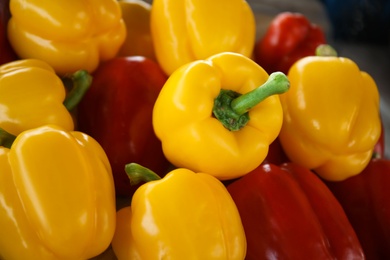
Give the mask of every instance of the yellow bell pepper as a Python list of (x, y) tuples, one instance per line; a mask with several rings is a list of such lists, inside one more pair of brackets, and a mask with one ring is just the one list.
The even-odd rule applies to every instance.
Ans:
[(125, 40), (119, 51), (118, 56), (143, 56), (155, 61), (156, 61), (155, 53), (150, 29), (150, 22), (151, 4), (146, 2), (142, 0), (119, 0), (119, 4), (121, 8), (122, 12), (122, 17), (125, 23), (127, 32)]
[(265, 158), (268, 153), (269, 146), (278, 135), (283, 121), (283, 113), (278, 94), (288, 90), (288, 79), (283, 73), (275, 73), (270, 76), (257, 64), (252, 60), (240, 54), (229, 52), (212, 55), (209, 59), (195, 61), (187, 64), (178, 69), (170, 76), (160, 92), (153, 109), (153, 125), (156, 136), (161, 140), (163, 151), (167, 159), (177, 167), (182, 167), (197, 172), (205, 172), (214, 176), (221, 180), (233, 179), (241, 176), (256, 168)]
[(148, 170), (139, 165), (130, 163), (125, 167), (131, 181), (136, 183), (138, 179), (149, 181), (138, 188), (132, 198), (131, 205), (123, 208), (117, 212), (116, 229), (112, 243), (113, 251), (119, 260), (138, 259), (158, 260), (163, 259), (224, 259), (244, 259), (246, 254), (246, 239), (240, 216), (233, 200), (224, 185), (211, 175), (203, 173), (195, 173), (187, 169), (176, 169), (168, 173), (163, 179), (155, 178), (156, 174), (148, 172)]
[(313, 170), (326, 180), (339, 181), (360, 173), (371, 159), (374, 147), (381, 135), (381, 125), (378, 90), (375, 82), (369, 74), (363, 71), (351, 60), (345, 57), (329, 56), (309, 56), (298, 61), (289, 69), (288, 76), (291, 86), (289, 91), (280, 96), (284, 113), (284, 120), (280, 135), (280, 142), (290, 160)]
[(53, 68), (45, 62), (37, 59), (27, 59), (10, 62), (0, 66), (0, 128), (15, 136), (25, 130), (41, 126), (47, 124), (54, 124), (62, 127), (67, 130), (74, 130), (74, 121), (70, 112), (75, 107), (89, 87), (91, 83), (91, 76), (85, 71), (79, 71), (70, 76), (74, 83), (73, 90), (67, 95), (65, 87), (60, 77), (57, 76)]
[(12, 47), (20, 58), (35, 58), (43, 60), (50, 64), (58, 74), (72, 73), (78, 70), (84, 69), (91, 73), (96, 69), (100, 61), (108, 60), (116, 55), (124, 41), (126, 36), (126, 29), (117, 0), (104, 0), (100, 1), (82, 0), (43, 1), (29, 0), (10, 0), (10, 7), (11, 17), (8, 23), (8, 37)]
[(255, 19), (254, 14), (249, 5), (245, 0), (200, 0), (196, 1), (154, 0), (152, 4), (151, 17), (151, 29), (157, 60), (165, 72), (169, 75), (179, 67), (194, 60), (205, 59), (215, 54), (222, 52), (236, 52), (248, 57), (252, 56), (256, 36)]
[(0, 147), (0, 225), (2, 234), (0, 238), (0, 258), (9, 260), (32, 259), (48, 260), (71, 259), (88, 259), (98, 255), (108, 248), (115, 232), (116, 212), (114, 184), (108, 160), (102, 148), (95, 140), (83, 133), (74, 131), (70, 132), (64, 130), (57, 126), (48, 125), (22, 132), (16, 139), (10, 148)]

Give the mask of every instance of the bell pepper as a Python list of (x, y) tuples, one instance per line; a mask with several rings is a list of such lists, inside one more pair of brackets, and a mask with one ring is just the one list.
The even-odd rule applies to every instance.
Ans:
[(115, 57), (125, 39), (126, 35), (126, 29), (121, 13), (121, 8), (116, 0), (90, 1), (91, 0), (71, 1), (64, 0), (60, 1), (10, 0), (10, 7), (11, 17), (8, 23), (8, 37), (11, 45), (19, 57), (24, 59), (31, 58), (40, 59), (50, 64), (58, 74), (62, 75), (83, 69), (91, 73), (95, 70), (100, 62)]
[(52, 124), (24, 131), (16, 137), (10, 148), (0, 147), (0, 226), (3, 234), (0, 238), (0, 257), (8, 260), (17, 259), (89, 259), (98, 255), (108, 248), (114, 234), (116, 210), (114, 185), (109, 162), (101, 146), (93, 139), (82, 132), (68, 131)]
[(238, 210), (224, 185), (217, 179), (207, 173), (196, 173), (184, 168), (172, 170), (162, 180), (155, 174), (137, 164), (131, 163), (124, 167), (132, 183), (136, 183), (143, 178), (145, 183), (136, 190), (132, 199), (131, 205), (120, 209), (117, 213), (115, 233), (112, 242), (112, 248), (118, 260), (131, 259), (146, 259), (150, 260), (159, 259), (244, 259), (246, 251), (246, 239)]
[[(284, 151), (290, 160), (313, 170), (326, 180), (339, 181), (360, 173), (367, 165), (371, 159), (374, 147), (381, 135), (381, 125), (378, 90), (374, 79), (367, 73), (360, 70), (356, 63), (349, 59), (344, 57), (318, 55), (305, 57), (296, 62), (289, 71), (288, 76), (291, 86), (290, 90), (280, 96), (284, 114), (282, 127), (279, 138)], [(329, 46), (320, 46), (319, 53), (329, 52), (332, 56)]]
[(170, 165), (163, 153), (160, 140), (155, 135), (152, 124), (152, 112), (155, 100), (167, 79), (166, 75), (157, 63), (147, 58), (139, 56), (116, 57), (99, 65), (98, 69), (92, 74), (93, 80), (89, 89), (79, 104), (77, 114), (79, 130), (88, 134), (99, 142), (108, 156), (113, 172), (117, 194), (125, 196), (131, 196), (138, 186), (130, 186), (128, 178), (123, 169), (129, 160), (144, 165), (162, 176), (167, 172)]
[(363, 251), (355, 232), (341, 206), (331, 192), (319, 177), (305, 167), (292, 163), (288, 163), (278, 166), (271, 164), (264, 164), (227, 186), (228, 191), (232, 197), (238, 209), (244, 228), (247, 241), (247, 251), (246, 260), (271, 259), (365, 259)]
[(152, 4), (151, 17), (151, 31), (157, 59), (165, 72), (169, 75), (181, 66), (190, 62), (201, 59), (205, 59), (220, 52), (235, 52), (248, 57), (252, 57), (256, 34), (255, 21), (254, 14), (246, 0), (192, 1), (154, 0)]
[(155, 53), (150, 28), (150, 22), (151, 4), (142, 0), (119, 0), (119, 4), (121, 8), (122, 13), (122, 17), (126, 26), (126, 38), (119, 51), (117, 56), (143, 56), (148, 58), (154, 61), (156, 61)]
[(373, 152), (372, 158), (385, 158), (385, 131), (384, 129), (382, 117), (381, 118), (381, 133), (378, 142), (375, 144)]
[(88, 89), (92, 80), (89, 74), (85, 71), (81, 70), (76, 72), (68, 77), (72, 82), (71, 90), (68, 93), (64, 83), (51, 66), (43, 61), (35, 59), (24, 59), (7, 63), (0, 66), (0, 105), (2, 108), (0, 111), (0, 128), (15, 136), (25, 130), (48, 124), (54, 124), (60, 126), (69, 131), (74, 129), (74, 121), (71, 113)]
[(8, 40), (7, 31), (7, 27), (8, 21), (10, 17), (9, 4), (9, 0), (3, 0), (1, 1), (0, 2), (0, 54), (1, 52), (0, 59), (0, 65), (13, 61), (17, 59), (17, 57), (10, 44)]
[(160, 92), (153, 109), (153, 125), (155, 133), (162, 143), (163, 152), (168, 160), (177, 167), (187, 168), (196, 172), (205, 172), (214, 176), (221, 180), (225, 180), (237, 178), (256, 168), (267, 156), (269, 144), (278, 136), (283, 120), (283, 113), (278, 94), (288, 90), (289, 84), (286, 76), (282, 73), (275, 73), (270, 76), (252, 60), (240, 54), (228, 52), (214, 55), (208, 59), (195, 61), (187, 64), (178, 69), (170, 76)]
[(254, 56), (255, 61), (259, 64), (269, 73), (277, 71), (281, 71), (287, 74), (290, 67), (298, 60), (304, 57), (315, 55), (316, 49), (319, 45), (326, 43), (326, 38), (322, 28), (316, 24), (312, 23), (307, 17), (300, 13), (294, 12), (282, 12), (275, 16), (268, 27), (263, 37), (258, 39), (255, 45)]
[(289, 162), (289, 160), (285, 153), (284, 152), (279, 140), (279, 138), (277, 138), (270, 144), (268, 153), (262, 164), (270, 163), (278, 165), (287, 162)]
[(341, 204), (353, 227), (360, 241), (368, 260), (369, 259), (390, 259), (390, 198), (389, 194), (390, 176), (390, 161), (386, 159), (373, 159), (361, 173), (339, 182), (324, 181)]
[[(279, 138), (277, 138), (270, 144), (268, 153), (263, 163), (271, 163), (279, 165), (280, 164), (290, 161), (286, 155), (280, 143), (280, 142)], [(372, 156), (372, 158), (385, 158), (385, 147), (384, 132), (383, 123), (382, 121), (381, 128), (381, 132), (380, 137), (377, 143), (375, 144)]]

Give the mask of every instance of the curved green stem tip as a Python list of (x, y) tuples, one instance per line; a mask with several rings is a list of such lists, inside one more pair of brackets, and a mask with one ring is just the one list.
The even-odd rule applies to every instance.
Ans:
[(316, 53), (315, 51), (316, 56), (321, 56), (325, 57), (328, 56), (333, 57), (337, 57), (338, 55), (337, 51), (331, 46), (327, 44), (320, 44), (316, 49)]
[(79, 103), (82, 99), (92, 83), (92, 76), (85, 70), (79, 70), (74, 73), (74, 74), (69, 77), (72, 81), (72, 86), (63, 103), (64, 105), (67, 109), (69, 111), (73, 110)]
[(147, 182), (155, 180), (160, 180), (161, 178), (160, 176), (151, 170), (139, 164), (135, 163), (130, 163), (125, 165), (125, 171), (130, 181), (131, 186), (132, 185), (136, 185), (143, 182)]

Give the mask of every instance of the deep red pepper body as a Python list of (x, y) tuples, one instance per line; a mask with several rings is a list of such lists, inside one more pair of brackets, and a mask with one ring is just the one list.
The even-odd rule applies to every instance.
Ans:
[(283, 149), (279, 140), (279, 138), (277, 138), (270, 144), (268, 153), (264, 161), (263, 160), (263, 164), (265, 164), (269, 163), (278, 165), (287, 162), (289, 162), (289, 160)]
[(161, 143), (154, 134), (152, 123), (152, 110), (156, 99), (167, 77), (156, 62), (140, 56), (118, 57), (101, 64), (93, 74), (93, 81), (88, 92), (78, 106), (78, 129), (93, 137), (101, 144), (107, 155), (112, 167), (117, 195), (128, 196), (132, 195), (138, 186), (131, 186), (125, 171), (125, 164), (132, 162), (138, 163), (154, 171), (162, 177), (167, 172), (170, 165), (162, 152)]
[(341, 206), (323, 182), (312, 172), (307, 169), (292, 163), (288, 163), (278, 166), (271, 164), (264, 164), (226, 187), (230, 193), (238, 208), (245, 231), (247, 240), (247, 255), (246, 260), (281, 259), (365, 259), (362, 249), (354, 231)]
[(330, 190), (332, 191), (343, 207), (349, 219), (357, 234), (366, 255), (367, 259), (372, 260), (390, 259), (390, 161), (385, 159), (373, 159), (364, 170), (363, 172), (357, 175), (340, 182), (326, 182)]
[(299, 59), (306, 56), (315, 55), (315, 50), (318, 45), (326, 43), (326, 38), (322, 28), (317, 25), (310, 22), (302, 13), (282, 12), (276, 16), (271, 22), (264, 36), (258, 40), (255, 45), (254, 56), (255, 61), (269, 73), (280, 71), (286, 74), (293, 63)]
[(0, 3), (0, 65), (4, 64), (17, 59), (17, 57), (15, 53), (9, 43), (7, 36), (7, 27), (8, 21), (10, 17), (9, 2), (9, 0), (1, 0)]

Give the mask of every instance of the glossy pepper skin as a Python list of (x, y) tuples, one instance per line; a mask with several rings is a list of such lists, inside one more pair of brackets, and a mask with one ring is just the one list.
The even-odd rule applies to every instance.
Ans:
[(54, 70), (50, 65), (43, 61), (35, 59), (24, 59), (7, 63), (0, 66), (0, 104), (2, 108), (0, 112), (0, 128), (15, 136), (25, 130), (48, 124), (54, 124), (60, 126), (69, 131), (74, 129), (74, 122), (72, 116), (63, 103), (66, 98), (66, 90), (61, 78), (57, 76)]
[(361, 173), (339, 182), (331, 182), (327, 181), (326, 184), (333, 193), (343, 207), (360, 241), (368, 260), (369, 259), (390, 259), (390, 198), (389, 194), (390, 176), (390, 161), (386, 159), (373, 159)]
[[(280, 164), (290, 161), (286, 155), (280, 143), (280, 142), (279, 138), (277, 138), (270, 144), (268, 153), (263, 163), (270, 163), (279, 165)], [(372, 158), (384, 158), (385, 156), (385, 146), (384, 133), (383, 124), (381, 124), (381, 134), (379, 139), (377, 143), (375, 144), (372, 156)]]
[(156, 62), (156, 60), (153, 42), (151, 34), (150, 24), (151, 4), (142, 0), (120, 0), (119, 3), (122, 13), (122, 17), (126, 26), (126, 38), (119, 51), (117, 56), (143, 56), (148, 58)]
[(106, 152), (112, 166), (117, 195), (129, 196), (136, 190), (136, 186), (130, 186), (124, 167), (130, 161), (141, 164), (156, 172), (161, 176), (167, 172), (170, 165), (163, 153), (160, 142), (153, 131), (152, 120), (152, 112), (155, 100), (167, 79), (166, 75), (156, 63), (149, 59), (140, 56), (118, 57), (101, 64), (92, 75), (94, 79), (88, 91), (78, 105), (78, 129), (90, 135), (98, 141)]
[(20, 58), (34, 58), (43, 60), (50, 64), (58, 74), (62, 75), (82, 69), (93, 72), (101, 61), (108, 60), (116, 55), (126, 36), (126, 29), (121, 14), (121, 10), (116, 0), (93, 1), (89, 0), (36, 1), (32, 0), (10, 0), (11, 17), (8, 23), (8, 37), (12, 47)]
[[(195, 61), (181, 67), (171, 75), (160, 92), (153, 109), (153, 126), (157, 137), (161, 140), (164, 153), (167, 159), (175, 166), (186, 168), (198, 172), (206, 172), (222, 180), (234, 179), (243, 175), (254, 169), (263, 161), (267, 154), (269, 144), (278, 136), (283, 119), (283, 113), (278, 95), (270, 96), (249, 110), (249, 120), (246, 125), (239, 129), (233, 131), (224, 126), (213, 114), (215, 100), (220, 94), (222, 89), (235, 91), (242, 94), (250, 92), (266, 82), (271, 78), (265, 71), (252, 60), (242, 55), (234, 53), (221, 53), (204, 60)], [(234, 123), (241, 119), (234, 119)]]
[(248, 174), (228, 185), (227, 188), (238, 208), (244, 228), (247, 240), (247, 260), (274, 259), (366, 259), (358, 239), (341, 206), (333, 195), (320, 178), (306, 168), (293, 163), (287, 163), (279, 166), (272, 164), (263, 164)]
[(385, 158), (385, 130), (384, 130), (382, 118), (381, 119), (381, 133), (378, 141), (374, 147), (373, 156), (371, 157), (379, 159), (380, 158)]
[(271, 22), (264, 36), (258, 40), (255, 45), (254, 56), (255, 61), (259, 64), (269, 73), (277, 71), (281, 71), (287, 74), (290, 67), (298, 60), (304, 57), (315, 55), (317, 46), (326, 43), (326, 38), (322, 28), (312, 22), (301, 13), (283, 12), (276, 16)]
[(0, 65), (13, 61), (17, 59), (17, 57), (10, 44), (8, 40), (7, 31), (7, 27), (8, 21), (10, 17), (9, 4), (9, 0), (3, 0), (1, 1), (0, 2), (0, 54), (1, 52), (0, 59)]
[(0, 180), (0, 224), (2, 233), (7, 235), (0, 236), (0, 256), (4, 259), (10, 260), (27, 259), (89, 259), (100, 254), (109, 246), (115, 231), (115, 193), (111, 169), (104, 151), (96, 141), (82, 132), (68, 131), (52, 124), (29, 130), (19, 134), (10, 148), (0, 147), (0, 165), (1, 171)]
[(152, 5), (151, 16), (151, 29), (157, 60), (165, 72), (169, 75), (181, 66), (195, 60), (204, 59), (221, 52), (236, 52), (248, 57), (252, 56), (256, 35), (254, 14), (247, 2), (243, 0), (216, 0), (212, 1), (202, 0), (195, 1), (173, 0), (154, 0)]
[(289, 162), (289, 160), (285, 153), (284, 152), (279, 140), (279, 138), (277, 138), (270, 144), (268, 153), (266, 157), (262, 163), (264, 164), (269, 163), (278, 165), (287, 162)]
[(146, 259), (150, 260), (165, 259), (244, 259), (246, 250), (246, 239), (238, 211), (231, 197), (222, 183), (211, 175), (204, 173), (195, 173), (187, 169), (182, 168), (171, 171), (162, 179), (148, 182), (139, 187), (132, 198), (131, 205), (120, 209), (117, 213), (117, 223), (112, 245), (115, 254), (119, 260), (132, 259)]
[(361, 70), (352, 60), (342, 57), (326, 56), (311, 56), (300, 59), (292, 66), (288, 74), (290, 85), (290, 90), (280, 96), (284, 114), (283, 124), (279, 137), (283, 149), (290, 160), (313, 170), (326, 180), (339, 181), (360, 173), (364, 169), (371, 159), (373, 150), (381, 135), (381, 123), (379, 105), (379, 93), (375, 82), (369, 74)]

